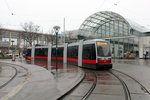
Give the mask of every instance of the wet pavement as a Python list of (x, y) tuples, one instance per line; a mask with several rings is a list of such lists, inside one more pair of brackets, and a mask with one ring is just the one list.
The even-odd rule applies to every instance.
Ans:
[(96, 72), (98, 80), (97, 83), (96, 87), (92, 93), (87, 100), (99, 100), (101, 98), (103, 100), (126, 100), (124, 95), (124, 91), (122, 87), (122, 85), (118, 79), (110, 73), (106, 71), (98, 71), (100, 72)]
[(124, 73), (130, 76), (136, 80), (144, 86), (149, 92), (150, 94), (150, 76), (149, 78), (150, 74), (150, 59), (145, 59), (147, 60), (143, 59), (116, 59), (114, 60), (113, 61), (113, 69), (115, 69)]
[[(13, 64), (11, 63), (12, 64), (8, 64), (0, 62), (0, 64), (3, 70), (2, 69), (0, 79), (3, 83), (2, 85), (1, 83), (0, 94), (0, 98), (1, 96), (0, 100), (7, 100), (12, 97), (23, 87), (27, 80), (28, 75), (27, 71), (28, 70), (24, 68)], [(6, 80), (2, 80), (3, 78), (8, 79)]]
[(130, 95), (129, 96), (130, 99), (128, 100), (150, 100), (150, 95), (146, 88), (138, 82), (131, 77), (126, 75), (126, 74), (121, 73), (113, 70), (112, 72), (116, 74), (115, 75), (119, 76), (125, 83), (128, 89)]
[[(59, 65), (57, 70), (56, 72), (55, 67), (49, 67), (53, 70), (47, 70), (47, 63), (35, 63), (38, 65), (26, 64), (26, 62), (22, 59), (17, 59), (14, 63), (10, 60), (0, 60), (0, 62), (3, 62), (11, 64), (15, 64), (23, 67), (27, 69), (28, 69), (28, 75), (23, 77), (17, 77), (17, 79), (21, 79), (18, 81), (20, 82), (16, 82), (17, 84), (11, 82), (3, 90), (1, 88), (0, 96), (0, 100), (51, 100), (55, 100), (62, 96), (63, 95), (77, 84), (82, 80), (84, 76), (84, 72), (81, 68), (74, 66)], [(114, 60), (113, 61), (113, 69), (120, 71), (132, 77), (139, 82), (150, 92), (150, 63), (150, 59), (145, 60), (143, 59), (116, 59)], [(113, 77), (112, 76), (102, 72), (103, 73), (97, 73), (98, 77), (98, 78), (102, 80), (97, 82), (100, 84), (95, 87), (98, 88), (94, 90), (92, 96), (88, 99), (91, 100), (97, 100), (93, 98), (100, 98), (103, 100), (108, 100), (106, 99), (112, 100), (116, 100), (116, 97), (121, 98), (123, 94), (124, 93), (120, 92), (120, 83)], [(0, 79), (2, 83), (8, 80), (9, 80), (10, 77), (14, 75), (14, 69), (10, 68), (7, 66), (2, 66), (0, 70)], [(148, 97), (149, 99), (149, 94), (145, 94), (148, 96), (140, 95), (141, 91), (138, 95), (133, 93), (136, 91), (136, 85), (132, 91), (134, 96), (133, 95), (134, 100), (147, 100)], [(110, 85), (110, 88), (114, 88), (115, 91), (109, 91), (109, 87)], [(106, 78), (105, 80), (103, 76), (105, 74), (107, 79)], [(132, 89), (132, 84), (129, 82), (129, 84)], [(4, 76), (8, 78), (3, 80)], [(100, 94), (108, 94), (106, 95), (98, 95)], [(36, 65), (44, 66), (40, 67)], [(55, 63), (52, 64), (55, 66)], [(84, 84), (82, 87), (84, 88)], [(8, 74), (9, 78), (7, 76)], [(78, 94), (78, 92), (75, 93)]]
[(14, 68), (1, 63), (0, 64), (0, 70), (1, 68), (0, 75), (0, 89), (3, 88), (6, 84), (7, 86), (7, 84), (9, 81), (10, 80), (14, 77), (15, 77), (16, 73), (16, 69), (14, 69)]
[[(39, 100), (56, 100), (67, 92), (82, 80), (84, 76), (84, 72), (78, 67), (74, 66), (65, 67), (62, 69), (58, 69), (56, 73), (56, 70), (48, 70), (45, 68), (35, 65), (29, 64), (25, 64), (23, 60), (21, 61), (23, 62), (18, 62), (21, 60), (15, 60), (17, 61), (13, 62), (10, 60), (1, 60), (0, 62), (3, 62), (11, 64), (15, 64), (23, 67), (28, 69), (28, 73), (29, 73), (25, 78), (25, 80), (23, 80), (19, 83), (15, 83), (17, 84), (11, 82), (4, 88), (6, 88), (5, 90), (1, 90), (0, 94), (4, 93), (2, 94), (4, 95), (0, 95), (0, 100)], [(1, 73), (3, 71), (2, 69)], [(20, 76), (16, 77), (19, 78), (19, 77)], [(1, 76), (0, 79), (2, 78)], [(5, 92), (6, 91), (8, 92)]]
[(62, 98), (59, 99), (62, 100), (86, 100), (86, 95), (87, 97), (89, 93), (90, 95), (90, 93), (96, 84), (96, 77), (94, 72), (90, 71), (86, 70), (88, 71), (84, 70), (85, 72), (85, 76), (81, 83), (74, 89)]

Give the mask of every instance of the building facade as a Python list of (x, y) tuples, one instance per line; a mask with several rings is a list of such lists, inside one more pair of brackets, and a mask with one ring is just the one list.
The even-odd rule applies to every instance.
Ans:
[[(147, 57), (150, 58), (150, 30), (120, 15), (114, 12), (108, 11), (101, 11), (103, 12), (98, 12), (93, 14), (90, 16), (83, 22), (78, 30), (68, 31), (66, 31), (64, 36), (63, 38), (60, 34), (60, 37), (58, 37), (60, 41), (59, 42), (60, 44), (65, 42), (73, 42), (80, 39), (104, 39), (110, 41), (111, 45), (112, 57), (115, 58), (144, 58), (144, 54), (147, 50), (148, 54)], [(27, 40), (24, 37), (27, 32), (18, 30), (14, 30), (4, 29), (0, 28), (0, 53), (4, 52), (5, 53), (9, 53), (12, 49), (12, 39), (14, 42), (14, 46), (16, 50), (20, 50), (29, 46), (31, 46)], [(54, 44), (55, 45), (56, 36), (54, 35), (45, 34), (41, 33), (34, 33), (34, 38), (32, 38), (32, 44), (35, 45), (35, 44), (44, 45)]]
[[(7, 54), (11, 52), (12, 52), (12, 45), (13, 45), (13, 49), (15, 49), (17, 51), (21, 51), (25, 48), (31, 46), (25, 36), (29, 35), (28, 36), (29, 37), (33, 40), (29, 40), (32, 41), (32, 46), (34, 43), (34, 45), (38, 44), (39, 45), (47, 45), (52, 44), (55, 39), (56, 38), (52, 35), (40, 33), (34, 33), (34, 37), (33, 39), (33, 35), (31, 38), (30, 35), (31, 34), (33, 34), (33, 33), (28, 33), (27, 35), (27, 32), (18, 30), (14, 30), (6, 29), (1, 28), (0, 31), (0, 54), (2, 55)], [(13, 40), (13, 43), (12, 42)]]

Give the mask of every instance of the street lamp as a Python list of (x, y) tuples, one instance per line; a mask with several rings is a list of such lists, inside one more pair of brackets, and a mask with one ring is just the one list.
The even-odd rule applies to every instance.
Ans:
[(14, 41), (12, 39), (11, 43), (12, 41), (12, 61), (15, 61), (14, 52), (13, 54), (14, 50), (13, 47), (13, 43)]
[(57, 41), (59, 40), (57, 40), (59, 29), (60, 31), (60, 26), (54, 26), (53, 28), (55, 32), (56, 36), (56, 72), (58, 68), (58, 64), (57, 53)]

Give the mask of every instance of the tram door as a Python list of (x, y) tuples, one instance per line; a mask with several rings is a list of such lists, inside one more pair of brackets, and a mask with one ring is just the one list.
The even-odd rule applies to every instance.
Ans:
[(82, 60), (82, 66), (85, 66), (89, 68), (95, 68), (96, 66), (95, 62), (96, 64), (96, 55), (95, 44), (84, 44), (83, 47)]

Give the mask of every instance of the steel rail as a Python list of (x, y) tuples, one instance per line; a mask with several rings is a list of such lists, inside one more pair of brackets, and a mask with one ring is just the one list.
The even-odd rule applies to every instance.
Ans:
[(125, 82), (118, 76), (112, 71), (107, 71), (110, 72), (112, 74), (119, 80), (123, 87), (125, 95), (125, 100), (131, 100), (131, 97), (130, 92)]
[(145, 91), (149, 94), (150, 94), (150, 92), (138, 81), (134, 78), (123, 72), (113, 69), (110, 70), (113, 70), (127, 76), (132, 79), (140, 85), (144, 90)]
[[(80, 99), (83, 100), (87, 99), (92, 92), (96, 86), (97, 81), (97, 77), (95, 72), (93, 72), (95, 77), (95, 81), (94, 82), (89, 90), (90, 91), (86, 91), (88, 92)], [(80, 83), (81, 85), (82, 81), (83, 83), (86, 78), (86, 71), (84, 77), (75, 87), (74, 87), (69, 91), (59, 98), (56, 100), (63, 100), (63, 97), (67, 96), (67, 94), (72, 93), (70, 92), (75, 91), (73, 90), (80, 87), (78, 87), (79, 85)]]
[[(82, 80), (71, 89), (63, 95), (56, 99), (58, 100), (62, 100), (63, 98), (64, 97), (72, 91), (81, 83), (82, 83), (85, 78), (85, 73), (84, 76)], [(53, 75), (56, 75), (54, 74), (56, 73), (52, 72)]]
[(11, 78), (11, 79), (7, 81), (7, 82), (0, 86), (0, 89), (4, 87), (9, 83), (17, 76), (18, 72), (17, 68), (13, 66), (17, 66), (21, 68), (22, 68), (27, 71), (26, 75), (27, 73), (28, 75), (28, 69), (19, 65), (18, 65), (7, 63), (0, 62), (1, 63), (13, 68), (14, 70), (15, 68), (15, 73)]
[(85, 94), (81, 100), (86, 100), (90, 95), (95, 88), (97, 83), (97, 76), (95, 72), (94, 71), (95, 79), (95, 80), (89, 91)]
[(15, 74), (10, 78), (12, 79), (10, 79), (2, 85), (0, 86), (0, 90), (1, 89), (7, 85), (9, 83), (17, 76), (18, 72), (17, 73), (17, 68), (16, 68), (13, 66), (8, 66), (11, 67), (14, 69), (15, 69)]

